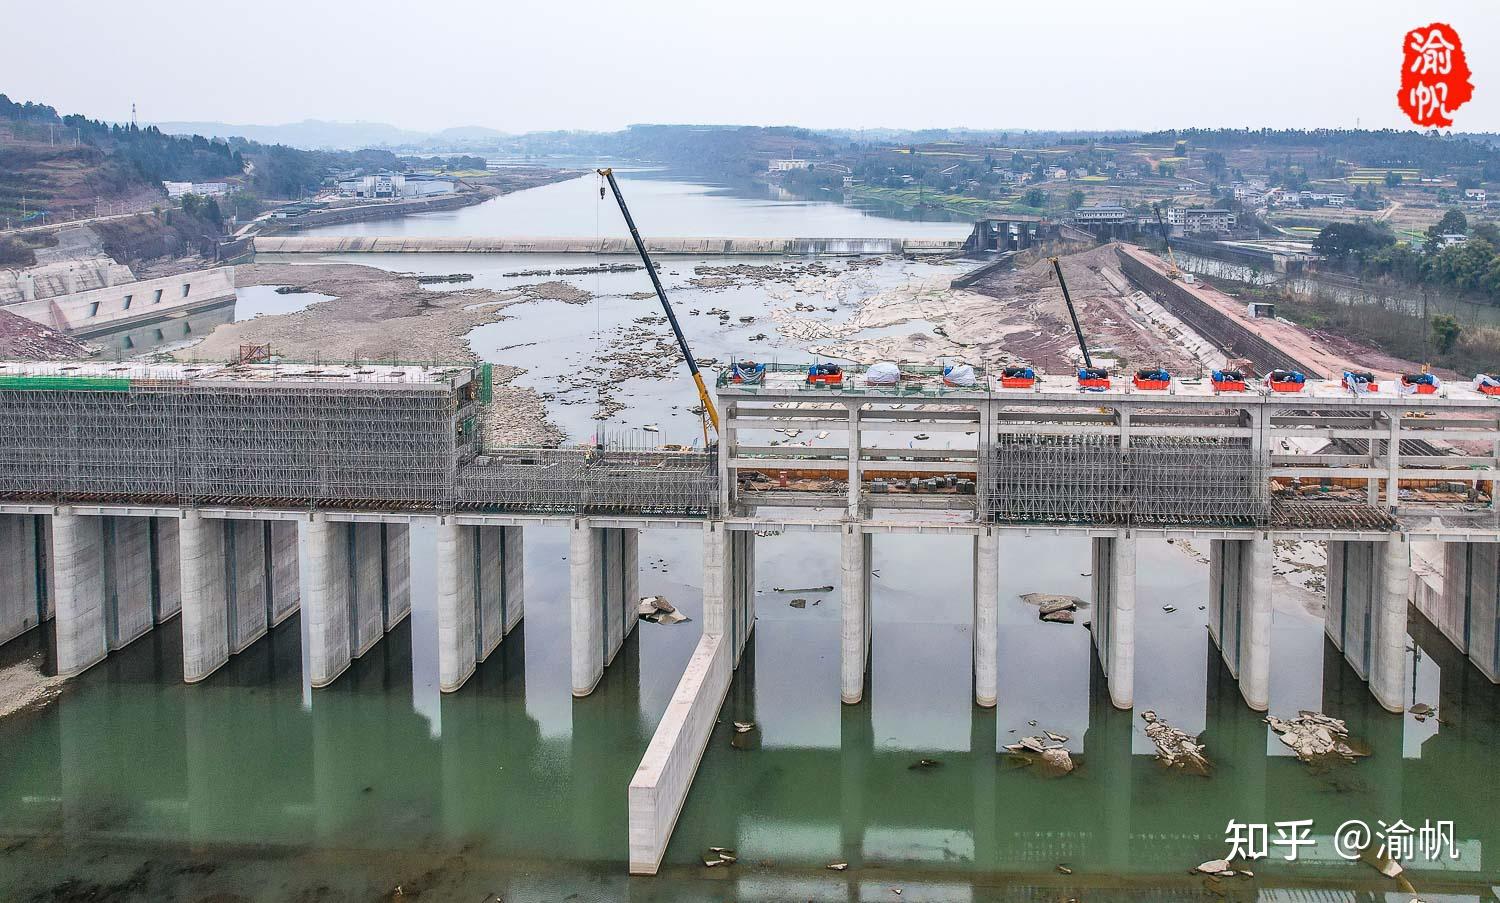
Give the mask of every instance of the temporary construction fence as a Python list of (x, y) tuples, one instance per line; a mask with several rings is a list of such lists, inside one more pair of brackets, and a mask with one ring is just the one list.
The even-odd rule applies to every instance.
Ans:
[(1133, 437), (1128, 448), (1121, 447), (1118, 437), (1105, 435), (1057, 436), (1001, 433), (988, 454), (986, 506), (991, 523), (1044, 524), (1186, 526), (1259, 526), (1268, 523), (1270, 499), (1265, 465), (1246, 440), (1205, 437)]
[(461, 509), (570, 514), (604, 514), (709, 517), (717, 515), (718, 484), (716, 458), (712, 453), (662, 450), (624, 449), (597, 447), (505, 449), (478, 456), (458, 472), (457, 506)]

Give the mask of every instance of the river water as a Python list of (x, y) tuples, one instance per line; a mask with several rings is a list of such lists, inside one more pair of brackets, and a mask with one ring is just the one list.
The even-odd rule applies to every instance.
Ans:
[[(626, 787), (700, 633), (701, 563), (697, 531), (647, 531), (641, 536), (641, 593), (666, 595), (694, 620), (674, 627), (642, 623), (590, 698), (570, 696), (566, 535), (550, 527), (526, 530), (526, 619), (458, 694), (437, 692), (432, 531), (413, 529), (413, 616), (327, 690), (307, 687), (295, 617), (199, 686), (181, 683), (180, 627), (171, 622), (82, 676), (53, 704), (0, 722), (0, 899), (130, 899), (301, 900), (438, 899), (891, 900), (1236, 898), (1357, 900), (1398, 888), (1366, 865), (1339, 860), (1326, 840), (1344, 820), (1453, 820), (1461, 859), (1419, 864), (1409, 875), (1424, 899), (1491, 900), (1500, 787), (1496, 690), (1432, 631), (1414, 622), (1408, 659), (1410, 698), (1439, 708), (1439, 720), (1385, 714), (1323, 636), (1321, 617), (1296, 588), (1281, 580), (1273, 625), (1272, 712), (1288, 716), (1305, 707), (1346, 718), (1374, 755), (1351, 766), (1316, 771), (1297, 761), (1242, 703), (1206, 633), (1207, 547), (1140, 541), (1135, 703), (1200, 736), (1217, 768), (1207, 779), (1166, 772), (1155, 764), (1138, 715), (1111, 709), (1082, 624), (1042, 624), (1020, 593), (1089, 594), (1087, 541), (1041, 534), (1002, 542), (999, 707), (985, 711), (972, 705), (970, 540), (939, 536), (874, 538), (873, 645), (864, 703), (839, 703), (838, 537), (819, 533), (757, 537), (757, 627), (657, 879), (626, 879)], [(651, 440), (691, 442), (698, 429), (686, 377), (628, 379), (616, 392), (625, 409), (599, 422), (593, 390), (570, 387), (619, 325), (656, 313), (643, 272), (566, 278), (598, 297), (590, 303), (529, 302), (470, 337), (482, 357), (530, 368), (525, 381), (553, 394), (553, 415), (575, 440), (660, 426)], [(867, 294), (957, 271), (952, 265), (895, 261), (853, 271), (841, 260), (804, 285), (752, 279), (721, 290), (688, 285), (696, 267), (748, 262), (665, 259), (663, 277), (701, 356), (804, 360), (809, 343), (780, 336), (770, 313), (801, 301), (836, 323)], [(951, 236), (964, 225), (885, 220), (846, 207), (738, 198), (700, 185), (628, 176), (621, 182), (642, 229), (653, 236)], [(470, 209), (337, 229), (379, 234), (596, 235), (621, 234), (617, 213), (588, 178), (503, 197)], [(1228, 820), (1261, 823), (1311, 818), (1319, 846), (1293, 863), (1271, 858), (1213, 889), (1186, 870), (1224, 854)], [(538, 280), (505, 273), (593, 262), (508, 256), (356, 256), (351, 261), (422, 273), (473, 272), (475, 285), (502, 288)], [(1009, 763), (1000, 747), (1044, 728), (1066, 737), (1080, 768), (1056, 779)], [(699, 857), (710, 845), (737, 849), (738, 864), (705, 870)], [(797, 609), (776, 588), (828, 586)], [(46, 643), (35, 633), (0, 650), (11, 661)], [(732, 327), (722, 329), (707, 308), (729, 309)], [(754, 720), (756, 731), (736, 736), (732, 720)]]

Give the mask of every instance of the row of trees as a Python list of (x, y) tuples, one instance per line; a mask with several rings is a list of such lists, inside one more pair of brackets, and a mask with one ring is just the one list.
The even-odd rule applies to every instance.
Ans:
[[(1364, 275), (1390, 277), (1415, 285), (1426, 285), (1465, 296), (1481, 298), (1489, 303), (1500, 304), (1500, 228), (1493, 223), (1477, 223), (1471, 226), (1461, 210), (1451, 209), (1427, 231), (1427, 239), (1420, 250), (1407, 243), (1398, 242), (1393, 231), (1384, 223), (1333, 223), (1323, 229), (1314, 243), (1315, 250), (1347, 268)], [(1444, 236), (1465, 236), (1467, 240), (1452, 242)]]
[[(329, 175), (339, 170), (363, 167), (369, 169), (401, 169), (397, 157), (388, 151), (366, 150), (353, 152), (307, 151), (281, 145), (265, 145), (243, 138), (216, 139), (168, 135), (153, 126), (111, 124), (78, 115), (61, 116), (51, 105), (29, 102), (17, 103), (0, 93), (0, 120), (8, 121), (15, 136), (34, 142), (30, 150), (16, 148), (11, 154), (46, 152), (52, 156), (71, 156), (92, 170), (95, 193), (107, 196), (144, 182), (159, 188), (161, 181), (206, 181), (242, 175), (248, 168), (250, 185), (261, 197), (294, 198), (320, 187)], [(467, 166), (479, 158), (454, 158)], [(37, 141), (46, 142), (48, 147), (35, 149)]]

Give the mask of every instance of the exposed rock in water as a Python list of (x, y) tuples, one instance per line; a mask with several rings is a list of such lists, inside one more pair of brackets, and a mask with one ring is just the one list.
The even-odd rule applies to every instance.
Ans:
[(1180, 769), (1192, 774), (1207, 776), (1211, 770), (1211, 764), (1203, 754), (1203, 746), (1197, 742), (1197, 738), (1169, 725), (1152, 711), (1147, 710), (1140, 715), (1146, 723), (1145, 732), (1157, 748), (1157, 760), (1166, 767)]
[(1025, 604), (1038, 606), (1043, 611), (1063, 609), (1076, 610), (1083, 610), (1091, 607), (1088, 602), (1076, 596), (1033, 592), (1023, 594), (1019, 597)]
[(1018, 742), (1004, 746), (1014, 763), (1026, 766), (1035, 766), (1045, 777), (1058, 777), (1072, 772), (1076, 767), (1070, 752), (1063, 744), (1066, 737), (1044, 729), (1040, 735), (1023, 737)]
[(1047, 766), (1043, 769), (1057, 775), (1067, 774), (1073, 771), (1075, 767), (1069, 751), (1062, 747), (1055, 747), (1044, 750), (1040, 755), (1041, 764)]
[(1368, 751), (1353, 744), (1344, 721), (1317, 712), (1302, 710), (1296, 719), (1283, 719), (1268, 715), (1265, 720), (1283, 743), (1295, 751), (1299, 758), (1308, 763), (1350, 762), (1357, 758), (1369, 755)]
[(566, 282), (554, 280), (535, 284), (516, 286), (515, 290), (534, 300), (554, 300), (572, 304), (583, 304), (594, 298), (591, 293)]
[(1063, 597), (1059, 597), (1043, 601), (1039, 607), (1039, 612), (1043, 615), (1049, 614), (1060, 611), (1072, 611), (1076, 610), (1076, 601)]
[(676, 610), (666, 598), (660, 595), (644, 597), (640, 600), (638, 606), (638, 618), (648, 622), (664, 624), (675, 624), (685, 622), (691, 619)]

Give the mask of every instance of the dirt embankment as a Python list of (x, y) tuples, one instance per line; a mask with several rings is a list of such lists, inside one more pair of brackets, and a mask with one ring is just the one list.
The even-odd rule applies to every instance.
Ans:
[[(1078, 362), (1077, 343), (1062, 292), (1048, 258), (1038, 258), (1013, 270), (994, 273), (973, 286), (971, 291), (990, 298), (989, 309), (981, 316), (1004, 334), (1001, 349), (1005, 355), (1049, 371), (1065, 372)], [(1059, 258), (1091, 352), (1114, 358), (1122, 368), (1158, 365), (1180, 369), (1194, 369), (1199, 365), (1186, 350), (1154, 331), (1130, 314), (1122, 292), (1104, 275), (1106, 271), (1118, 274), (1117, 256), (1112, 243), (1091, 250)], [(1125, 284), (1116, 274), (1116, 282)]]
[[(420, 286), (415, 277), (352, 264), (301, 265), (258, 263), (236, 268), (236, 285), (289, 285), (305, 291), (334, 296), (334, 300), (314, 304), (302, 311), (276, 316), (264, 316), (219, 327), (207, 339), (174, 355), (180, 359), (228, 360), (236, 356), (241, 344), (270, 343), (273, 353), (294, 360), (323, 361), (372, 360), (453, 362), (477, 360), (465, 337), (474, 327), (503, 320), (502, 308), (534, 299), (528, 287), (507, 293), (485, 290), (431, 291)], [(556, 444), (564, 434), (546, 420), (545, 405), (536, 392), (511, 384), (523, 370), (502, 365), (494, 366), (495, 397), (485, 416), (487, 440), (499, 444)]]
[(82, 343), (50, 327), (0, 309), (0, 359), (23, 360), (50, 360), (64, 358), (79, 358), (88, 356), (90, 349)]

